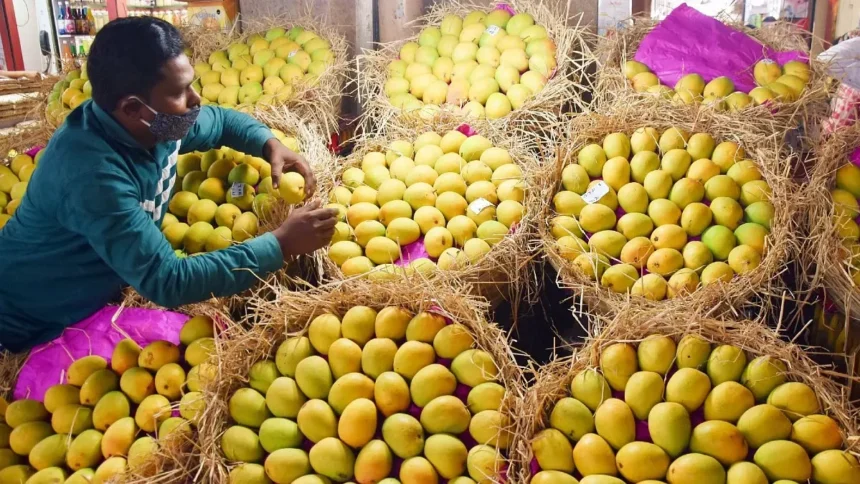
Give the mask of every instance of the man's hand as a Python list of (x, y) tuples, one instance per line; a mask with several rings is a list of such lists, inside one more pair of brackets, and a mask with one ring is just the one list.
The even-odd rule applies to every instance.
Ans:
[(316, 179), (307, 161), (300, 155), (292, 151), (275, 138), (268, 140), (264, 146), (263, 151), (264, 157), (271, 165), (273, 187), (278, 188), (281, 175), (284, 171), (300, 173), (305, 180), (305, 194), (306, 198), (311, 197), (315, 191), (316, 187)]
[(300, 255), (309, 254), (329, 244), (334, 234), (338, 210), (332, 209), (320, 208), (320, 201), (314, 201), (293, 210), (284, 223), (273, 232), (280, 245), (285, 260)]

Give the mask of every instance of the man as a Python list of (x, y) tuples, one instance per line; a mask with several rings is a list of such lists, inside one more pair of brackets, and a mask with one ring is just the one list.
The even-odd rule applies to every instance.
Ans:
[(240, 112), (200, 105), (200, 96), (190, 87), (195, 77), (178, 30), (160, 19), (142, 17), (120, 19), (107, 24), (95, 37), (87, 63), (94, 98), (73, 111), (53, 137), (33, 175), (24, 200), (0, 235), (0, 346), (16, 352), (57, 337), (65, 327), (86, 318), (116, 298), (127, 284), (157, 304), (171, 307), (244, 291), (262, 276), (282, 267), (285, 259), (312, 252), (331, 242), (337, 213), (314, 204), (295, 210), (278, 229), (227, 249), (180, 260), (159, 230), (175, 180), (177, 154), (227, 145), (270, 161), (274, 181), (286, 170), (303, 174), (309, 196), (316, 183), (307, 161), (278, 142), (267, 128)]

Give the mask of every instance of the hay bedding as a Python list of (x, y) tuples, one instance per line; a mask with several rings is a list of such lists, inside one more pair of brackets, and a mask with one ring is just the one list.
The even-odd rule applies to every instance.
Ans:
[[(687, 311), (718, 306), (736, 307), (742, 304), (754, 302), (764, 312), (770, 312), (772, 303), (767, 296), (780, 296), (783, 290), (780, 280), (788, 255), (797, 253), (799, 228), (798, 214), (805, 194), (791, 181), (792, 158), (781, 151), (779, 141), (774, 138), (758, 137), (752, 130), (738, 131), (731, 125), (723, 125), (722, 119), (701, 111), (697, 114), (665, 105), (646, 110), (642, 105), (617, 106), (610, 113), (576, 118), (562, 126), (568, 140), (558, 146), (551, 175), (546, 177), (543, 189), (543, 209), (538, 218), (539, 237), (532, 242), (532, 250), (543, 252), (544, 256), (558, 272), (558, 284), (583, 300), (589, 309), (599, 315), (613, 315), (625, 304), (630, 304), (642, 310), (670, 310)], [(765, 248), (761, 263), (756, 270), (741, 276), (736, 275), (730, 283), (709, 284), (681, 297), (654, 301), (628, 294), (615, 293), (589, 278), (562, 257), (549, 230), (549, 222), (554, 215), (551, 200), (561, 185), (561, 174), (564, 167), (576, 160), (576, 155), (583, 146), (593, 143), (600, 144), (606, 135), (615, 132), (630, 134), (637, 128), (651, 126), (661, 133), (671, 127), (711, 134), (717, 143), (724, 141), (735, 141), (745, 149), (747, 158), (753, 160), (772, 190), (771, 203), (776, 207), (770, 233), (766, 239)]]
[(559, 120), (564, 111), (587, 111), (589, 103), (582, 99), (584, 94), (592, 90), (590, 75), (586, 77), (586, 71), (595, 61), (591, 48), (593, 34), (588, 33), (587, 27), (582, 21), (582, 14), (571, 13), (569, 2), (549, 2), (542, 0), (521, 0), (493, 1), (490, 7), (475, 0), (434, 2), (430, 12), (412, 22), (417, 29), (429, 26), (438, 26), (446, 15), (453, 14), (462, 17), (474, 10), (489, 11), (503, 5), (512, 7), (515, 12), (532, 14), (536, 23), (544, 26), (557, 47), (557, 68), (544, 88), (520, 108), (497, 120), (473, 119), (464, 114), (459, 106), (445, 104), (437, 111), (418, 113), (406, 113), (391, 104), (383, 89), (388, 76), (388, 65), (399, 57), (399, 50), (406, 42), (417, 41), (418, 34), (409, 38), (379, 45), (375, 51), (365, 50), (356, 63), (359, 101), (365, 109), (360, 121), (365, 132), (381, 130), (392, 124), (416, 127), (432, 124), (433, 119), (449, 122), (468, 122), (481, 132), (511, 137), (552, 139), (552, 133), (549, 128)]
[[(811, 80), (797, 101), (775, 105), (749, 106), (737, 112), (719, 111), (704, 105), (695, 105), (687, 107), (693, 112), (700, 110), (707, 113), (723, 126), (737, 132), (752, 132), (764, 136), (775, 135), (781, 137), (788, 131), (800, 126), (809, 129), (816, 125), (829, 111), (828, 101), (832, 88), (827, 82), (826, 65), (812, 58), (810, 62)], [(622, 67), (626, 61), (632, 60), (643, 38), (655, 28), (659, 21), (644, 17), (634, 17), (626, 21), (627, 26), (601, 38), (596, 48), (599, 66), (595, 98), (595, 104), (599, 110), (609, 109), (613, 106), (638, 105), (645, 109), (657, 109), (673, 102), (647, 93), (637, 93), (630, 86), (623, 74)], [(763, 45), (779, 51), (798, 50), (809, 53), (806, 33), (792, 23), (776, 22), (757, 29), (752, 29), (726, 21), (732, 27), (748, 35)]]
[[(237, 389), (248, 384), (248, 370), (253, 364), (266, 358), (273, 358), (280, 344), (289, 337), (306, 335), (308, 324), (320, 314), (331, 313), (342, 316), (352, 307), (362, 305), (378, 310), (388, 306), (400, 306), (412, 312), (430, 311), (442, 314), (453, 321), (466, 326), (475, 339), (476, 347), (492, 355), (499, 370), (498, 383), (507, 389), (502, 412), (515, 417), (524, 393), (523, 372), (517, 365), (513, 352), (502, 330), (494, 324), (487, 322), (489, 307), (487, 300), (468, 295), (471, 291), (462, 285), (430, 283), (416, 278), (400, 282), (373, 284), (360, 279), (331, 284), (300, 293), (283, 288), (276, 288), (274, 297), (269, 299), (254, 298), (247, 303), (254, 309), (250, 330), (237, 326), (224, 336), (231, 343), (218, 349), (219, 377), (217, 383), (206, 388), (204, 392), (207, 407), (200, 420), (198, 446), (200, 453), (200, 467), (193, 477), (193, 482), (212, 483), (227, 482), (227, 477), (233, 465), (225, 459), (220, 447), (221, 434), (229, 427), (228, 399)], [(508, 452), (509, 465), (513, 465), (515, 441)], [(519, 426), (519, 418), (515, 418), (513, 425)]]

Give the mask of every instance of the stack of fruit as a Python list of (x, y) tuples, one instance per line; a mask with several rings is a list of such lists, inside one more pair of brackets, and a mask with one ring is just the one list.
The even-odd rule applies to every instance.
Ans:
[(468, 328), (429, 311), (414, 314), (401, 307), (389, 306), (378, 311), (366, 306), (354, 306), (341, 317), (326, 313), (312, 320), (306, 336), (290, 338), (280, 345), (274, 358), (254, 363), (248, 375), (250, 388), (239, 388), (229, 399), (229, 412), (234, 424), (223, 433), (220, 445), (227, 460), (239, 463), (230, 473), (230, 483), (279, 483), (310, 484), (352, 481), (360, 483), (437, 482), (441, 479), (464, 484), (497, 482), (506, 464), (502, 452), (510, 446), (509, 418), (501, 411), (506, 389), (496, 381), (499, 371), (492, 355), (475, 347), (475, 342)]
[(390, 63), (383, 91), (394, 107), (407, 111), (421, 110), (432, 116), (443, 103), (461, 108), (474, 118), (498, 119), (523, 106), (545, 86), (556, 70), (556, 44), (550, 39), (546, 28), (535, 23), (535, 19), (528, 13), (511, 14), (507, 9), (499, 8), (489, 12), (473, 11), (462, 18), (454, 14), (446, 15), (439, 26), (430, 26), (423, 29), (417, 39), (404, 44), (399, 51), (399, 58)]
[(244, 41), (231, 44), (226, 50), (216, 51), (209, 55), (208, 62), (198, 61), (194, 67), (198, 79), (193, 86), (201, 95), (204, 104), (215, 104), (252, 113), (255, 105), (270, 105), (289, 101), (300, 84), (313, 84), (334, 63), (334, 55), (329, 41), (320, 37), (315, 33), (297, 26), (288, 31), (282, 28), (273, 28), (262, 34), (253, 34)]
[(761, 263), (774, 212), (770, 199), (771, 189), (754, 162), (744, 158), (745, 150), (733, 141), (716, 142), (708, 133), (690, 133), (672, 127), (661, 134), (652, 127), (643, 127), (630, 134), (610, 133), (598, 144), (590, 144), (578, 150), (576, 162), (565, 166), (561, 174), (561, 190), (552, 198), (556, 216), (550, 222), (550, 231), (556, 240), (556, 252), (587, 277), (618, 293), (629, 292), (653, 300), (678, 297), (712, 283), (731, 281), (735, 274), (744, 274), (756, 269)]
[[(531, 479), (531, 484), (622, 484), (626, 482), (657, 482), (664, 480), (672, 484), (714, 484), (737, 483), (752, 484), (812, 482), (824, 484), (860, 482), (860, 464), (851, 453), (841, 450), (844, 444), (838, 422), (824, 414), (814, 390), (804, 383), (786, 380), (786, 363), (770, 356), (758, 356), (750, 360), (742, 349), (729, 345), (713, 346), (701, 337), (687, 335), (677, 345), (672, 338), (660, 335), (647, 337), (636, 347), (626, 343), (611, 344), (602, 351), (599, 368), (578, 372), (570, 384), (570, 396), (557, 401), (549, 418), (550, 427), (538, 433), (532, 440), (532, 449), (540, 469)], [(575, 472), (584, 477), (578, 481), (571, 476)]]
[[(442, 135), (432, 132), (423, 133), (414, 140), (396, 139), (384, 149), (366, 151), (359, 165), (345, 169), (340, 178), (342, 184), (333, 189), (330, 207), (338, 208), (342, 214), (328, 255), (347, 276), (367, 273), (377, 265), (385, 266), (371, 273), (371, 277), (387, 277), (397, 272), (394, 264), (403, 258), (401, 266), (409, 259), (409, 268), (422, 272), (438, 269), (446, 270), (477, 262), (503, 240), (523, 218), (525, 189), (522, 169), (515, 163), (507, 150), (493, 146), (491, 141), (480, 135), (467, 136), (456, 129)], [(403, 257), (408, 250), (411, 257)]]
[[(169, 203), (169, 210), (162, 222), (162, 232), (179, 256), (215, 251), (254, 237), (258, 234), (260, 219), (265, 220), (271, 212), (273, 204), (282, 199), (289, 204), (300, 203), (304, 197), (304, 178), (293, 171), (282, 175), (278, 189), (273, 189), (270, 164), (263, 159), (244, 154), (227, 147), (223, 147), (203, 153), (197, 152), (180, 155), (177, 164), (177, 176), (174, 193)], [(298, 141), (273, 128), (272, 133), (291, 150), (299, 152)]]
[(754, 68), (754, 77), (758, 86), (747, 93), (737, 91), (732, 80), (724, 76), (715, 78), (706, 83), (702, 76), (694, 73), (683, 76), (676, 84), (673, 89), (661, 84), (659, 80), (646, 64), (635, 61), (627, 61), (623, 67), (623, 73), (635, 91), (651, 93), (684, 104), (702, 103), (713, 106), (719, 110), (738, 111), (752, 105), (756, 106), (769, 102), (792, 102), (797, 100), (806, 88), (810, 78), (810, 70), (808, 64), (800, 61), (790, 61), (781, 66), (775, 61), (765, 59), (757, 63)]
[(33, 157), (25, 153), (21, 153), (14, 156), (10, 162), (9, 166), (0, 165), (0, 229), (2, 229), (20, 204), (26, 192), (29, 181), (40, 160), (43, 150), (40, 149)]
[(833, 202), (833, 221), (843, 245), (849, 253), (845, 256), (851, 260), (850, 269), (850, 274), (856, 285), (860, 283), (860, 244), (860, 228), (855, 220), (860, 215), (860, 168), (850, 162), (837, 169), (835, 177), (835, 187), (830, 190), (831, 197)]
[(46, 107), (46, 116), (49, 122), (55, 125), (60, 125), (67, 115), (86, 100), (91, 98), (92, 91), (92, 87), (88, 79), (86, 68), (86, 63), (83, 63), (80, 69), (71, 70), (66, 74), (64, 78), (56, 83), (48, 97), (48, 103)]
[[(159, 468), (154, 458), (160, 447), (181, 445), (191, 434), (203, 405), (201, 386), (215, 376), (215, 367), (205, 362), (214, 350), (214, 323), (207, 317), (199, 316), (190, 319), (181, 330), (180, 339), (184, 348), (184, 359), (180, 347), (166, 341), (156, 341), (141, 349), (133, 340), (125, 339), (118, 343), (109, 362), (99, 356), (88, 356), (71, 363), (66, 374), (66, 383), (53, 386), (46, 391), (43, 402), (28, 399), (15, 401), (7, 406), (0, 432), (3, 436), (0, 452), (0, 482), (56, 483), (102, 483), (129, 470), (138, 475), (153, 475)], [(181, 417), (172, 416), (171, 405), (177, 403)]]

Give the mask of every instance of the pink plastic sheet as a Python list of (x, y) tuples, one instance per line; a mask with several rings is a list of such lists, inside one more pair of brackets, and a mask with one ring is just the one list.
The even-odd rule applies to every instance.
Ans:
[(135, 308), (123, 308), (120, 313), (117, 306), (107, 306), (88, 318), (65, 329), (61, 336), (52, 341), (34, 348), (19, 375), (14, 392), (14, 399), (30, 398), (42, 401), (45, 392), (50, 386), (65, 382), (65, 373), (69, 365), (75, 360), (88, 355), (99, 355), (110, 361), (115, 345), (128, 336), (142, 346), (146, 345), (156, 340), (165, 340), (178, 345), (181, 327), (190, 318), (186, 315), (167, 311)]
[(853, 165), (860, 166), (860, 148), (856, 148), (851, 154), (849, 158)]
[(763, 59), (771, 59), (782, 64), (794, 60), (808, 62), (808, 55), (801, 51), (776, 51), (761, 44), (756, 40), (682, 3), (675, 9), (643, 39), (633, 59), (648, 66), (658, 77), (662, 84), (672, 87), (686, 74), (696, 73), (702, 76), (706, 82), (721, 76), (729, 77), (734, 83), (737, 90), (747, 92), (756, 87), (753, 72), (754, 64)]

